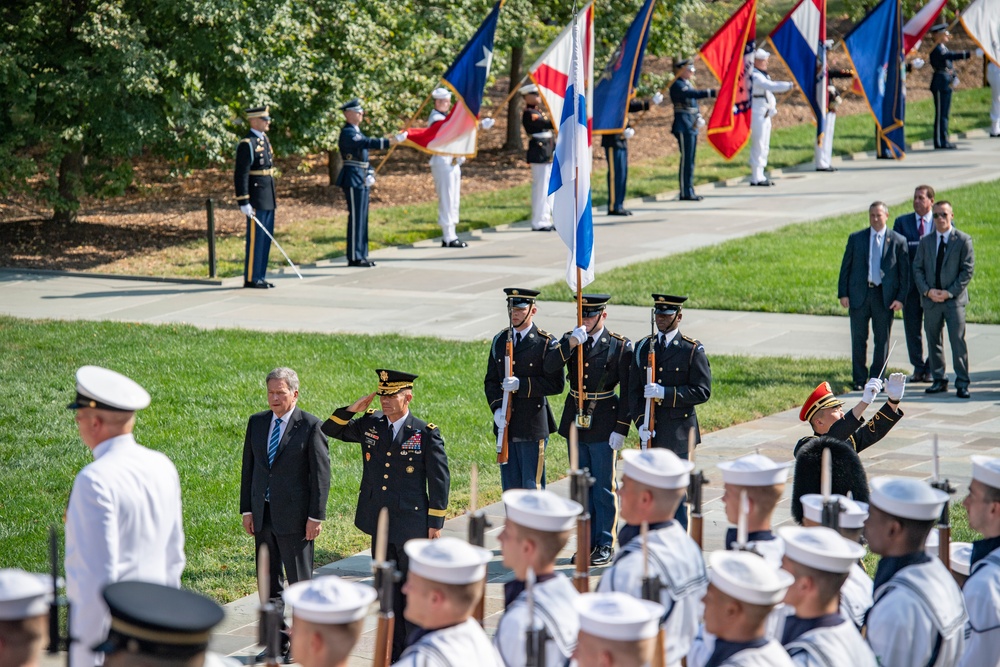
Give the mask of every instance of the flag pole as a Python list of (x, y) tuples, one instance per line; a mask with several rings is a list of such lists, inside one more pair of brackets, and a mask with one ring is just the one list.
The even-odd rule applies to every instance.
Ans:
[[(431, 98), (432, 93), (429, 93), (416, 111), (407, 122), (402, 131), (408, 130)], [(374, 173), (377, 175), (399, 144), (399, 142), (392, 144), (389, 150), (376, 168)]]

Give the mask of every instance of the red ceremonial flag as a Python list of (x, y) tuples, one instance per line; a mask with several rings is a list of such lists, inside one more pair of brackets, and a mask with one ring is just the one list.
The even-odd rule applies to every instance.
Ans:
[(948, 0), (929, 0), (903, 27), (903, 55), (910, 53), (937, 20)]
[(718, 94), (708, 125), (707, 134), (709, 142), (727, 160), (732, 159), (745, 145), (749, 139), (751, 122), (751, 75), (754, 61), (756, 26), (756, 0), (747, 0), (699, 51), (701, 58), (720, 82)]

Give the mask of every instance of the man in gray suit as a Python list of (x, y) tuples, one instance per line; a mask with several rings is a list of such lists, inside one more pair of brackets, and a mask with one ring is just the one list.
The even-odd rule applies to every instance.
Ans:
[(926, 393), (947, 392), (948, 386), (943, 350), (943, 327), (947, 325), (956, 377), (955, 382), (957, 398), (970, 399), (967, 345), (965, 341), (965, 308), (969, 300), (967, 288), (974, 271), (974, 252), (971, 237), (952, 226), (953, 212), (950, 202), (942, 200), (933, 204), (933, 218), (935, 231), (922, 238), (917, 249), (914, 270), (914, 277), (923, 300), (925, 331), (929, 354), (929, 365), (933, 381)]
[[(839, 277), (838, 294), (842, 307), (849, 309), (852, 341), (852, 373), (854, 390), (862, 390), (868, 379), (880, 376), (888, 351), (888, 344), (894, 313), (902, 308), (911, 280), (910, 264), (906, 240), (900, 233), (886, 229), (889, 211), (885, 202), (875, 201), (869, 208), (869, 228), (851, 234), (847, 243)], [(869, 322), (873, 333), (874, 347), (870, 370), (866, 365)]]

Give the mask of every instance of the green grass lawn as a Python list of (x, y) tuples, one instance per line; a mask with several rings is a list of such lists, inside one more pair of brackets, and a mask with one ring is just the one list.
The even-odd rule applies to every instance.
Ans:
[[(613, 294), (616, 303), (643, 306), (650, 305), (650, 293), (688, 294), (686, 305), (694, 308), (832, 315), (847, 315), (836, 297), (840, 266), (849, 233), (867, 227), (867, 215), (858, 213), (787, 227), (660, 259), (629, 265), (598, 274), (588, 291)], [(991, 181), (937, 193), (937, 198), (951, 200), (955, 213), (955, 225), (972, 236), (977, 260), (974, 277), (969, 287), (970, 301), (967, 311), (968, 322), (1000, 323), (1000, 265), (992, 261), (1000, 249), (1000, 228), (995, 224), (1000, 206), (1000, 181)], [(547, 299), (570, 300), (572, 296), (561, 282), (542, 288)], [(896, 215), (913, 210), (909, 199), (903, 202), (889, 202), (892, 220)]]
[[(479, 464), (482, 503), (499, 501), (500, 487), (489, 411), (481, 390), (488, 342), (446, 342), (425, 338), (342, 336), (197, 329), (185, 326), (155, 326), (112, 323), (29, 321), (0, 317), (0, 337), (6, 350), (0, 361), (0, 484), (0, 567), (14, 566), (39, 571), (47, 570), (46, 533), (49, 524), (61, 525), (74, 475), (92, 459), (76, 432), (72, 413), (64, 408), (74, 395), (74, 372), (82, 364), (108, 365), (138, 380), (152, 395), (153, 403), (137, 417), (137, 441), (167, 454), (175, 462), (182, 480), (188, 563), (183, 583), (225, 602), (255, 590), (252, 539), (243, 533), (238, 508), (241, 451), (248, 416), (266, 408), (264, 377), (271, 368), (284, 364), (297, 370), (301, 379), (300, 407), (321, 417), (375, 389), (375, 366), (418, 372), (413, 413), (439, 425), (445, 439), (452, 473), (451, 516), (468, 507), (470, 465)], [(833, 360), (750, 359), (717, 355), (711, 358), (715, 379), (712, 398), (699, 412), (704, 430), (710, 431), (793, 407), (815, 386), (818, 378), (829, 379), (838, 393), (847, 390), (850, 380), (843, 363)], [(326, 526), (317, 543), (316, 562), (327, 563), (366, 548), (369, 540), (352, 526), (361, 465), (357, 446), (331, 441), (332, 478)], [(561, 477), (568, 466), (564, 440), (555, 435), (549, 447), (549, 480)], [(562, 398), (555, 400), (557, 415), (562, 410)], [(634, 431), (629, 446), (638, 446)]]
[[(296, 262), (304, 264), (345, 255), (346, 215), (339, 195), (330, 205), (331, 217), (293, 222), (279, 221), (278, 240)], [(419, 204), (378, 208), (370, 211), (369, 236), (371, 250), (439, 237), (436, 200)], [(527, 220), (530, 215), (530, 183), (512, 188), (462, 196), (460, 232)], [(661, 159), (631, 164), (629, 168), (628, 195), (632, 197), (651, 196), (677, 188), (678, 156), (676, 152)], [(774, 169), (813, 161), (815, 125), (807, 124), (775, 129), (771, 138), (769, 164)], [(958, 90), (953, 98), (950, 128), (955, 133), (989, 126), (989, 88)], [(874, 126), (870, 113), (838, 117), (833, 152), (838, 155), (874, 150)], [(158, 273), (164, 275), (202, 277), (208, 276), (206, 244), (198, 241), (173, 249), (158, 261)], [(698, 185), (748, 174), (747, 147), (727, 163), (704, 142), (698, 152), (695, 180)], [(221, 238), (217, 241), (218, 276), (239, 276), (243, 268), (244, 239), (240, 235)], [(910, 104), (907, 109), (907, 141), (932, 137), (933, 101), (929, 99)], [(607, 203), (606, 170), (598, 168), (593, 175), (593, 204), (599, 206)], [(647, 141), (664, 141), (675, 147), (674, 137), (665, 134), (641, 139)], [(272, 253), (271, 266), (276, 269), (285, 265), (279, 253)]]

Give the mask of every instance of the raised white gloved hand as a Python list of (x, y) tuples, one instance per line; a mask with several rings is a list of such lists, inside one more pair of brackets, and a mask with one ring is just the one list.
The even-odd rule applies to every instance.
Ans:
[(650, 441), (652, 435), (648, 428), (644, 426), (639, 426), (638, 430), (640, 442), (644, 448), (647, 446)]
[(612, 432), (609, 437), (609, 445), (613, 450), (617, 451), (623, 448), (625, 441), (625, 436), (616, 432)]
[(894, 402), (899, 402), (903, 396), (906, 382), (906, 375), (903, 373), (892, 373), (888, 379), (885, 388), (888, 399)]
[(501, 385), (502, 389), (506, 392), (516, 392), (519, 388), (519, 379), (515, 376), (510, 376), (512, 377), (507, 377), (502, 380)]
[(635, 130), (630, 127), (626, 127), (623, 133), (625, 138), (628, 139), (632, 138), (635, 134)]
[(366, 177), (365, 182), (366, 186), (370, 187), (374, 185), (376, 181), (375, 175), (371, 173), (370, 173), (366, 175)]
[(882, 381), (878, 378), (870, 378), (864, 387), (864, 393), (863, 391), (862, 401), (871, 405), (877, 395), (882, 389)]
[(985, 54), (984, 50), (982, 48), (978, 47), (975, 49), (975, 53), (976, 57), (978, 57), (982, 58)]
[(485, 130), (490, 130), (494, 126), (495, 122), (494, 118), (489, 117), (481, 119), (480, 123), (481, 127)]
[(408, 131), (402, 131), (398, 133), (394, 136), (396, 142), (400, 143), (404, 141), (408, 138)]
[(664, 95), (660, 92), (656, 92), (652, 98), (652, 103), (655, 105), (660, 105), (664, 100)]
[(954, 77), (951, 83), (951, 87), (954, 89), (958, 88), (960, 84), (960, 80), (956, 77)]
[(665, 390), (663, 386), (657, 383), (649, 383), (644, 386), (644, 398), (652, 398), (662, 400), (665, 394)]
[(504, 428), (505, 424), (505, 415), (503, 409), (497, 409), (494, 413), (494, 422), (498, 429)]
[(246, 216), (251, 216), (254, 212), (252, 206), (248, 203), (240, 205), (240, 211)]
[(828, 85), (827, 89), (828, 93), (832, 95), (836, 95), (837, 94), (837, 90), (835, 86), (833, 85)]
[(913, 58), (912, 65), (914, 69), (921, 69), (925, 65), (925, 61), (921, 58)]
[(699, 115), (696, 122), (697, 127), (700, 128), (704, 127), (706, 124), (706, 122), (703, 117)]
[(464, 157), (458, 157), (456, 158), (455, 159), (455, 164), (460, 166), (466, 162), (466, 158)]
[(584, 326), (579, 326), (574, 329), (570, 334), (571, 338), (575, 339), (579, 345), (583, 345), (589, 337), (586, 330)]

